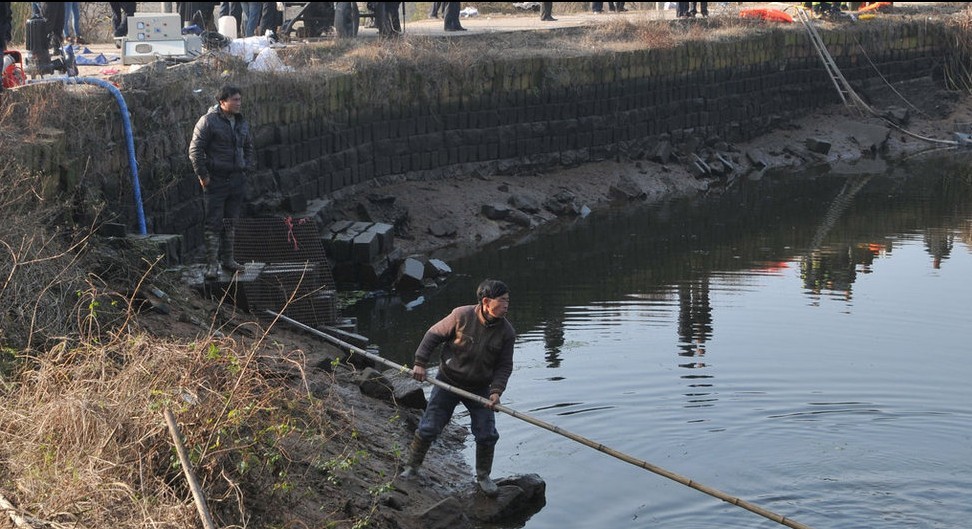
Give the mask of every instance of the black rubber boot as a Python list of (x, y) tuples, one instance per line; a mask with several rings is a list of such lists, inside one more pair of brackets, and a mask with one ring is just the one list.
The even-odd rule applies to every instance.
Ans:
[(491, 470), (494, 457), (494, 445), (488, 445), (476, 443), (476, 472), (477, 484), (485, 495), (491, 497), (495, 497), (498, 493), (498, 487), (490, 477)]
[(223, 237), (221, 243), (221, 248), (220, 253), (222, 257), (221, 262), (222, 268), (231, 273), (242, 272), (246, 267), (234, 260), (235, 230), (231, 228), (225, 228)]
[(405, 479), (410, 479), (419, 476), (418, 470), (423, 462), (427, 452), (431, 445), (431, 441), (427, 441), (423, 439), (416, 433), (413, 437), (409, 449), (409, 457), (404, 470), (399, 476)]
[(218, 235), (210, 230), (204, 233), (204, 241), (206, 252), (206, 268), (204, 274), (205, 279), (214, 280), (219, 278), (219, 266), (218, 257), (220, 240)]

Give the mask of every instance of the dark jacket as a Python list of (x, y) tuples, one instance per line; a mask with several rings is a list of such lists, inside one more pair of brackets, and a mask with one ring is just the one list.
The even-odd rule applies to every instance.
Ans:
[(255, 167), (255, 149), (249, 125), (241, 114), (234, 117), (235, 125), (221, 112), (217, 104), (198, 120), (195, 126), (189, 149), (189, 157), (196, 175), (201, 179), (211, 176), (220, 177), (227, 177), (233, 174), (244, 172)]
[(6, 49), (6, 45), (12, 38), (12, 11), (10, 2), (0, 2), (0, 50)]
[(503, 393), (513, 369), (513, 349), (516, 333), (509, 321), (504, 318), (487, 322), (482, 313), (481, 305), (471, 305), (456, 308), (446, 317), (431, 327), (426, 333), (415, 354), (415, 365), (426, 367), (434, 350), (439, 345), (444, 343), (439, 371), (446, 381), (469, 391), (489, 385), (490, 393)]

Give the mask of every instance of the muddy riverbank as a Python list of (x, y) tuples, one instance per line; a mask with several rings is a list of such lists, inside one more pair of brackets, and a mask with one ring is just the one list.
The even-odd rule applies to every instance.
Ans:
[[(872, 106), (896, 120), (899, 124), (840, 104), (784, 124), (774, 132), (740, 144), (730, 144), (711, 137), (707, 146), (698, 147), (699, 155), (674, 148), (665, 161), (654, 159), (629, 160), (621, 157), (548, 172), (534, 172), (510, 176), (467, 175), (445, 181), (402, 181), (361, 186), (335, 196), (338, 217), (403, 224), (396, 243), (406, 254), (422, 254), (445, 259), (472, 254), (479, 246), (502, 239), (521, 237), (542, 225), (567, 220), (583, 212), (633, 200), (656, 201), (702, 193), (718, 192), (738, 178), (757, 178), (763, 171), (778, 169), (798, 170), (827, 165), (846, 173), (873, 171), (875, 165), (930, 149), (948, 148), (954, 141), (953, 132), (965, 131), (972, 122), (972, 97), (942, 88), (931, 77), (871, 91)], [(718, 176), (700, 174), (695, 165), (698, 155), (708, 161), (724, 158), (727, 169)], [(492, 218), (483, 212), (505, 206), (510, 210), (527, 203), (528, 223), (520, 217)], [(569, 197), (578, 207), (566, 212), (543, 207), (545, 203), (554, 197)], [(377, 202), (394, 203), (394, 208), (375, 207)]]

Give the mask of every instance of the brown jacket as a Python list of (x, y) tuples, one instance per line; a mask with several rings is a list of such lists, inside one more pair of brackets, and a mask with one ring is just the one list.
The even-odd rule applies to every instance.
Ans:
[(436, 347), (443, 343), (440, 371), (446, 381), (464, 389), (471, 390), (489, 385), (490, 393), (503, 393), (513, 369), (513, 349), (516, 333), (509, 321), (503, 318), (488, 323), (482, 313), (481, 304), (458, 307), (427, 331), (415, 354), (415, 365), (425, 367), (429, 361)]

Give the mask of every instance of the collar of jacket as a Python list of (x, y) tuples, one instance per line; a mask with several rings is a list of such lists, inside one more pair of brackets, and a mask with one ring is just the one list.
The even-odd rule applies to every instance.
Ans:
[(495, 326), (501, 322), (504, 318), (489, 318), (486, 314), (484, 306), (481, 301), (477, 306), (476, 310), (477, 318), (484, 326), (489, 327)]

